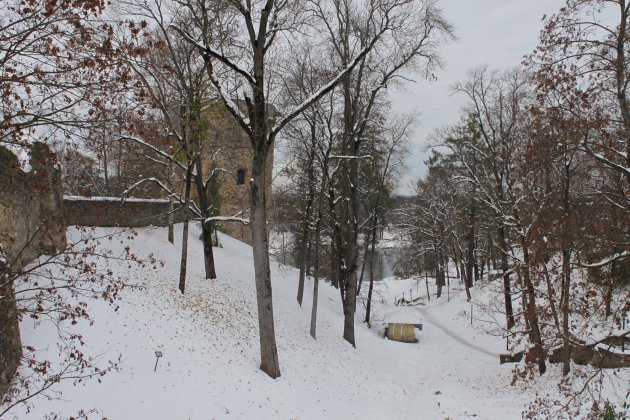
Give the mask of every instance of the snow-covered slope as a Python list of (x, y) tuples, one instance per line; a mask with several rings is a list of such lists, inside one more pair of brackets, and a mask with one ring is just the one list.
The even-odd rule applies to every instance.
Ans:
[[(320, 289), (320, 305), (317, 341), (309, 336), (312, 282), (307, 282), (303, 308), (296, 303), (297, 270), (274, 263), (272, 269), (276, 331), (282, 376), (274, 381), (257, 368), (259, 361), (255, 297), (251, 248), (229, 237), (221, 236), (222, 247), (215, 250), (218, 280), (203, 279), (202, 250), (197, 229), (191, 229), (187, 291), (183, 297), (177, 289), (180, 248), (167, 242), (165, 229), (144, 228), (129, 244), (138, 255), (153, 254), (165, 264), (158, 270), (118, 267), (130, 281), (145, 285), (144, 289), (125, 289), (118, 313), (102, 302), (94, 302), (92, 313), (95, 322), (93, 326), (79, 324), (76, 328), (85, 336), (87, 352), (107, 360), (122, 355), (121, 369), (101, 378), (103, 382), (90, 381), (75, 386), (68, 382), (56, 386), (62, 393), (59, 399), (38, 398), (30, 415), (19, 407), (12, 413), (19, 418), (42, 418), (46, 413), (55, 412), (66, 418), (81, 409), (97, 409), (90, 419), (101, 415), (111, 419), (410, 419), (517, 418), (534, 393), (510, 386), (512, 366), (498, 364), (498, 355), (505, 341), (470, 328), (465, 312), (469, 306), (462, 298), (458, 285), (452, 285), (451, 301), (433, 299), (417, 309), (424, 323), (417, 345), (392, 342), (383, 338), (379, 326), (371, 330), (360, 322), (362, 313), (357, 313), (356, 349), (342, 339), (343, 320), (339, 292), (324, 283)], [(392, 281), (378, 284), (375, 299), (375, 318), (390, 309), (394, 296), (410, 289), (419, 294), (413, 281)], [(25, 319), (21, 325), (24, 343), (46, 349), (54, 338), (54, 330)], [(154, 373), (156, 350), (162, 351), (163, 355)], [(114, 248), (126, 245), (127, 239), (106, 244)]]

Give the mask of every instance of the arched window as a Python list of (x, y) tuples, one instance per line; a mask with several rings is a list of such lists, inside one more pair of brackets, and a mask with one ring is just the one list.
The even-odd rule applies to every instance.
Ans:
[(237, 170), (236, 177), (236, 181), (237, 185), (244, 185), (245, 183), (245, 169), (244, 169), (241, 168)]

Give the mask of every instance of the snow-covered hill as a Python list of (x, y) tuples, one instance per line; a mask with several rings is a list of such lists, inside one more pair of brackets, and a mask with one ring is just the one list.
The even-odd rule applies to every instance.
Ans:
[[(117, 249), (128, 244), (140, 256), (152, 253), (165, 264), (158, 271), (117, 265), (113, 268), (144, 289), (125, 289), (117, 312), (104, 302), (93, 302), (93, 326), (80, 323), (74, 328), (86, 338), (86, 352), (107, 361), (122, 356), (120, 369), (101, 378), (102, 382), (88, 381), (75, 386), (69, 382), (58, 383), (59, 399), (36, 398), (31, 412), (27, 414), (22, 406), (11, 413), (19, 418), (41, 418), (49, 412), (60, 413), (64, 419), (82, 410), (96, 409), (90, 418), (127, 419), (374, 419), (505, 419), (518, 418), (536, 391), (552, 388), (559, 375), (555, 369), (541, 382), (528, 390), (521, 386), (510, 386), (512, 365), (498, 365), (498, 355), (506, 344), (501, 338), (470, 328), (469, 305), (462, 297), (459, 284), (452, 284), (449, 303), (434, 298), (416, 309), (424, 324), (417, 344), (406, 344), (385, 340), (378, 322), (371, 331), (361, 321), (363, 313), (357, 313), (356, 349), (342, 339), (343, 318), (338, 290), (323, 283), (320, 291), (317, 341), (309, 336), (312, 282), (307, 282), (303, 308), (296, 303), (297, 270), (276, 263), (272, 264), (276, 332), (282, 376), (275, 381), (259, 370), (257, 323), (251, 247), (221, 235), (222, 248), (215, 249), (218, 280), (203, 279), (202, 249), (197, 230), (191, 228), (187, 293), (182, 296), (177, 289), (180, 248), (167, 242), (165, 229), (143, 228), (131, 242), (124, 235), (103, 245)], [(427, 295), (413, 280), (379, 282), (375, 296), (375, 318), (391, 309), (394, 297), (405, 291)], [(30, 319), (22, 322), (23, 342), (54, 355), (55, 329), (44, 323), (36, 327)], [(156, 349), (164, 353), (154, 373)], [(69, 235), (79, 235), (78, 231), (70, 228)]]

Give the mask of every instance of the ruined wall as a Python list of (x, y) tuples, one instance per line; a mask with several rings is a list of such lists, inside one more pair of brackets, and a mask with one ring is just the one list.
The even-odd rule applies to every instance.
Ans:
[[(19, 329), (18, 315), (12, 281), (7, 281), (7, 277), (3, 276), (0, 280), (0, 402), (19, 364), (21, 356), (21, 343)], [(0, 273), (6, 273), (7, 266), (2, 262), (0, 262)]]
[[(168, 199), (144, 199), (130, 198), (123, 201), (116, 197), (94, 197), (64, 196), (64, 218), (67, 225), (87, 226), (120, 227), (167, 226), (170, 209)], [(180, 205), (174, 204), (173, 223), (183, 222), (185, 214)], [(191, 211), (188, 218), (196, 217)]]
[(29, 261), (43, 254), (52, 254), (65, 248), (66, 243), (60, 173), (54, 156), (46, 145), (39, 143), (32, 145), (31, 154), (30, 171), (26, 172), (22, 170), (16, 156), (7, 149), (0, 147), (0, 318), (0, 396), (3, 395), (19, 363), (21, 352), (18, 317), (12, 279)]

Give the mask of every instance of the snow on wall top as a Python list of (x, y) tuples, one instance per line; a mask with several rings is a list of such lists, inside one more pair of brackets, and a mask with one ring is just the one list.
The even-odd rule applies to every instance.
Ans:
[(156, 199), (134, 198), (132, 197), (130, 198), (113, 197), (97, 196), (89, 197), (85, 196), (64, 195), (64, 200), (71, 201), (97, 201), (120, 202), (152, 202), (167, 203), (170, 201), (167, 199)]
[(384, 322), (387, 323), (415, 324), (420, 323), (422, 320), (420, 315), (416, 309), (408, 307), (400, 307), (384, 314)]

